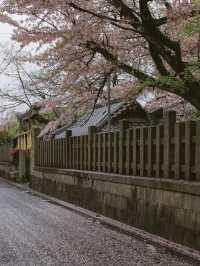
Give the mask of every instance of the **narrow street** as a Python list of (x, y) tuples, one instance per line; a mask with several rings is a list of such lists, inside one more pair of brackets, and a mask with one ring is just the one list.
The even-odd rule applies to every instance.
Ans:
[(120, 265), (125, 266), (133, 265), (142, 266), (160, 265), (164, 266), (169, 265), (179, 266), (194, 265), (183, 259), (171, 254), (164, 250), (156, 248), (143, 242), (120, 233), (116, 232), (104, 227), (99, 223), (56, 205), (24, 191), (18, 189), (0, 180), (0, 265), (17, 265), (21, 266), (26, 265), (49, 265), (56, 266), (67, 265), (74, 266), (83, 265), (94, 266), (98, 265), (104, 266), (111, 265), (116, 266)]

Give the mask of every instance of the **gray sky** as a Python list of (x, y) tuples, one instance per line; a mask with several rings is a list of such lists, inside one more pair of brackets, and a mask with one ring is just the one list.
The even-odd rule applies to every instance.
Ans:
[[(12, 27), (7, 24), (1, 23), (0, 24), (0, 49), (2, 50), (3, 47), (7, 48), (11, 47), (14, 43), (11, 39), (12, 29)], [(3, 81), (2, 78), (2, 70), (3, 66), (2, 62), (3, 58), (1, 58), (0, 61), (1, 62), (0, 67), (0, 71), (1, 69), (0, 74), (1, 74), (0, 83), (0, 85), (2, 81), (5, 82), (7, 81), (7, 78), (5, 81), (3, 77)]]
[(8, 24), (0, 23), (0, 36), (1, 42), (7, 43), (5, 42), (10, 41), (10, 38), (12, 31), (11, 25), (10, 27)]
[[(3, 61), (4, 57), (2, 52), (1, 51), (4, 49), (11, 49), (11, 47), (14, 47), (15, 49), (15, 43), (11, 38), (12, 32), (12, 28), (10, 25), (2, 23), (0, 23), (0, 51), (1, 56), (0, 61), (0, 89), (9, 89), (9, 88), (13, 91), (16, 86), (17, 89), (17, 84), (15, 79), (6, 75), (9, 71), (4, 71), (5, 69), (5, 61)], [(3, 113), (1, 111), (0, 114), (0, 121), (6, 117), (7, 117), (9, 113), (13, 112), (13, 110), (9, 109), (8, 111)], [(20, 106), (19, 108), (14, 109), (14, 111), (21, 112), (22, 112), (28, 107), (24, 106)], [(2, 105), (2, 103), (5, 103), (5, 99), (2, 99), (0, 96), (0, 105)], [(17, 48), (17, 43), (16, 45), (16, 50)]]

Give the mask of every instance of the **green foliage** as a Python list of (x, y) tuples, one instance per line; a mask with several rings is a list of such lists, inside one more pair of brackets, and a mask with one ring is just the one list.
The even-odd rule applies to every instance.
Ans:
[(13, 138), (15, 138), (18, 133), (19, 128), (19, 124), (17, 120), (11, 120), (9, 121), (3, 126), (0, 127), (0, 144), (11, 142)]
[(199, 33), (200, 31), (200, 15), (198, 15), (194, 17), (187, 23), (186, 24), (183, 28), (181, 32), (178, 34), (181, 36), (187, 36), (195, 33)]
[(10, 126), (9, 125), (7, 132), (8, 130), (8, 137), (10, 138), (14, 138), (16, 136), (19, 129), (19, 124), (17, 121), (16, 124), (14, 124)]
[[(195, 33), (200, 33), (200, 15), (196, 15), (188, 21), (182, 29), (182, 30), (178, 32), (178, 36), (181, 37), (185, 36), (189, 36)], [(197, 8), (200, 4), (200, 0), (195, 0), (194, 3)]]
[(163, 88), (164, 90), (171, 91), (175, 93), (180, 94), (185, 90), (184, 82), (183, 81), (176, 78), (177, 77), (167, 76), (159, 76), (154, 80), (149, 80), (143, 83), (143, 86), (146, 87), (146, 86), (157, 87)]

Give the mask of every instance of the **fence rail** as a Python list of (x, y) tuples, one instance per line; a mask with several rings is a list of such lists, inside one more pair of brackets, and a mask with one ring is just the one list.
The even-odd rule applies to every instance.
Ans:
[(174, 112), (168, 112), (162, 125), (147, 127), (128, 128), (127, 120), (121, 120), (120, 131), (105, 133), (96, 133), (95, 127), (90, 127), (88, 135), (80, 136), (71, 136), (71, 132), (67, 130), (65, 139), (43, 141), (38, 139), (36, 143), (36, 165), (42, 167), (47, 167), (75, 169), (105, 172), (138, 176), (143, 176), (165, 178), (170, 178), (200, 181), (200, 121), (189, 121), (176, 123), (176, 116)]

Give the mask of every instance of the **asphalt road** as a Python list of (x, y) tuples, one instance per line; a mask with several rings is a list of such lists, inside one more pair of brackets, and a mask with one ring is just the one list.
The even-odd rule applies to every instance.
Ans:
[(111, 230), (103, 226), (98, 222), (93, 219), (86, 218), (74, 212), (53, 204), (36, 196), (16, 188), (0, 180), (0, 265), (17, 265), (21, 266), (36, 265), (45, 265), (60, 266), (64, 265), (77, 266), (83, 265), (94, 266), (119, 266), (127, 266), (132, 265), (143, 266), (160, 265), (164, 266), (169, 265), (180, 266), (193, 265), (195, 264), (184, 260), (183, 258), (172, 255), (165, 250), (156, 248), (144, 242)]

